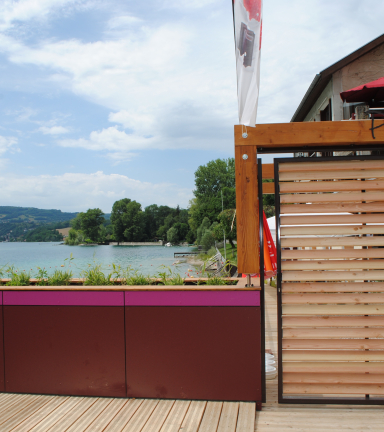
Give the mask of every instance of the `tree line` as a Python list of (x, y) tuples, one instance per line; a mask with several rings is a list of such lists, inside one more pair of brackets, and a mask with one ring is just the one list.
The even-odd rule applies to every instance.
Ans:
[[(104, 217), (104, 213), (98, 208), (79, 213), (71, 222), (72, 227), (66, 240), (66, 244), (78, 244), (84, 242), (91, 242), (104, 243), (109, 241), (126, 242), (142, 242), (162, 240), (176, 244), (181, 242), (196, 243), (207, 249), (226, 238), (233, 248), (236, 237), (236, 200), (235, 177), (235, 162), (233, 157), (226, 159), (216, 159), (198, 167), (195, 173), (195, 181), (194, 198), (190, 201), (188, 209), (172, 208), (167, 206), (149, 205), (143, 209), (139, 202), (126, 198), (116, 201), (113, 205), (110, 219)], [(274, 216), (274, 195), (263, 195), (263, 202), (267, 217)]]

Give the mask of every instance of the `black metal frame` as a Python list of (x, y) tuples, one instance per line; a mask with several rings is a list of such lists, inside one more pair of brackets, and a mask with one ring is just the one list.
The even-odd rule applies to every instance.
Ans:
[(258, 175), (258, 183), (259, 217), (259, 229), (260, 259), (259, 263), (260, 267), (260, 285), (261, 289), (260, 294), (261, 322), (261, 353), (262, 357), (261, 359), (262, 375), (261, 379), (262, 383), (262, 402), (265, 403), (266, 401), (266, 383), (265, 360), (265, 299), (264, 276), (264, 239), (263, 232), (264, 234), (263, 223), (263, 202), (262, 179), (262, 159), (257, 159)]
[[(384, 160), (384, 156), (379, 156), (362, 155), (358, 156), (344, 156), (322, 157), (309, 158), (305, 157), (295, 158), (274, 158), (274, 165), (275, 195), (276, 229), (277, 263), (277, 302), (278, 324), (278, 402), (284, 404), (338, 404), (361, 405), (384, 405), (384, 398), (375, 397), (373, 400), (365, 397), (360, 398), (350, 397), (352, 398), (333, 397), (323, 398), (287, 396), (283, 397), (283, 379), (282, 356), (282, 299), (281, 286), (282, 282), (281, 263), (281, 248), (280, 225), (280, 198), (279, 175), (279, 163), (306, 162), (317, 162), (321, 161), (328, 162), (358, 160)], [(313, 151), (320, 151), (317, 147)], [(364, 150), (368, 150), (366, 147)]]

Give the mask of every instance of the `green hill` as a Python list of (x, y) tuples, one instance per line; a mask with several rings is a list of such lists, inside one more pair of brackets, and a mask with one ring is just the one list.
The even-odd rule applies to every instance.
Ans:
[(61, 210), (51, 209), (41, 209), (30, 207), (22, 207), (4, 206), (0, 206), (0, 223), (11, 222), (26, 222), (49, 223), (57, 222), (62, 221), (66, 221), (72, 219), (76, 217), (77, 213), (63, 212)]

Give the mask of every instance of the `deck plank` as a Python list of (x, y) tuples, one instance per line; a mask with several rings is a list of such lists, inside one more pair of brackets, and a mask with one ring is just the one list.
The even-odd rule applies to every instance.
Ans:
[(200, 425), (199, 432), (216, 432), (218, 427), (223, 405), (223, 402), (213, 402), (209, 401), (207, 404), (202, 420)]
[(42, 396), (36, 398), (33, 402), (24, 407), (14, 415), (9, 418), (1, 423), (0, 428), (1, 432), (7, 432), (13, 429), (28, 418), (42, 407), (46, 405), (46, 404), (55, 397), (49, 396)]
[(179, 431), (188, 409), (192, 401), (186, 400), (177, 400), (174, 404), (160, 431), (161, 432), (177, 432)]
[(129, 421), (122, 430), (121, 432), (140, 432), (144, 426), (147, 422), (149, 418), (158, 404), (160, 400), (152, 399), (145, 399)]
[(44, 432), (61, 432), (65, 431), (79, 418), (96, 402), (97, 398), (84, 398), (76, 405), (76, 409), (72, 409), (68, 411), (61, 417), (60, 421), (56, 423)]
[(29, 431), (40, 422), (66, 401), (69, 397), (65, 397), (55, 396), (47, 403), (39, 409), (33, 414), (20, 423), (19, 425), (12, 429), (12, 432), (27, 432)]
[(139, 408), (143, 402), (143, 400), (137, 399), (131, 399), (127, 401), (127, 402), (108, 425), (103, 432), (112, 432), (121, 431), (122, 429), (128, 422), (136, 412)]
[(27, 399), (31, 396), (30, 395), (20, 394), (8, 394), (9, 397), (6, 398), (1, 400), (0, 407), (0, 414), (11, 406), (17, 403), (20, 403), (23, 399)]
[(192, 401), (186, 414), (180, 429), (183, 432), (197, 432), (199, 428), (206, 408), (207, 402), (205, 401)]
[(159, 432), (168, 416), (176, 400), (161, 400), (156, 407), (141, 432)]
[(254, 432), (255, 428), (255, 422), (256, 404), (247, 402), (239, 402), (239, 410), (236, 428), (236, 432)]
[(84, 398), (80, 397), (69, 397), (66, 401), (38, 423), (29, 432), (45, 432), (49, 430), (54, 425), (60, 421), (68, 412), (76, 407)]
[(238, 415), (239, 407), (239, 402), (224, 402), (223, 405), (217, 432), (236, 432), (236, 427)]
[(15, 415), (19, 412), (25, 407), (32, 403), (37, 399), (40, 397), (36, 395), (24, 395), (24, 397), (20, 399), (15, 403), (11, 404), (0, 413), (0, 425), (10, 418)]
[(104, 430), (123, 407), (128, 401), (126, 399), (122, 399), (113, 399), (106, 409), (96, 418), (94, 420), (84, 431), (93, 432), (105, 431)]
[(98, 398), (95, 402), (91, 407), (66, 430), (66, 432), (83, 432), (106, 408), (112, 401), (112, 398)]

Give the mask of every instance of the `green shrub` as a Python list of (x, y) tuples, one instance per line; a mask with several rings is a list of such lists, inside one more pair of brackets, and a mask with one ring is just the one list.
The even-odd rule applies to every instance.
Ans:
[(71, 280), (73, 276), (73, 275), (72, 271), (64, 270), (55, 270), (53, 274), (52, 275), (48, 277), (47, 281), (46, 281), (48, 286), (63, 286), (70, 285)]
[(11, 280), (6, 283), (7, 286), (29, 286), (30, 284), (30, 272), (26, 273), (22, 271), (17, 270), (12, 266), (5, 271), (7, 272)]
[(177, 273), (173, 272), (171, 268), (167, 266), (160, 266), (165, 270), (162, 272), (158, 272), (157, 277), (161, 279), (161, 284), (164, 285), (184, 285), (184, 283), (185, 279), (181, 277), (181, 275)]

